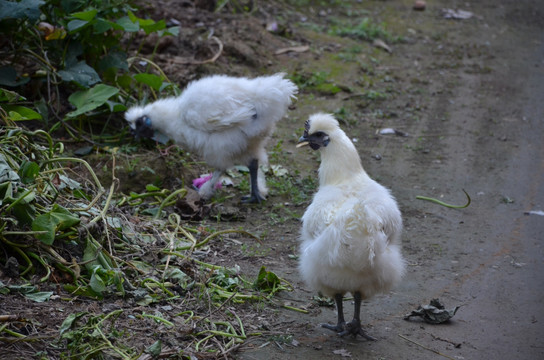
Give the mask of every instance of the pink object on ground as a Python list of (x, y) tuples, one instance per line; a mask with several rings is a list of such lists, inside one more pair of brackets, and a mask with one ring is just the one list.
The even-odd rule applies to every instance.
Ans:
[[(207, 182), (212, 178), (212, 174), (209, 174), (193, 180), (193, 186), (197, 187), (199, 189)], [(221, 183), (220, 181), (216, 183), (214, 187), (216, 189), (218, 189), (222, 187)]]

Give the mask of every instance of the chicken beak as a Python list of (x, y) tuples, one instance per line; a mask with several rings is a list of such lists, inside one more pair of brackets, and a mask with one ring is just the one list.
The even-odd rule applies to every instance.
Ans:
[(306, 137), (302, 136), (301, 136), (298, 141), (296, 148), (299, 148), (304, 146), (309, 145), (309, 141)]

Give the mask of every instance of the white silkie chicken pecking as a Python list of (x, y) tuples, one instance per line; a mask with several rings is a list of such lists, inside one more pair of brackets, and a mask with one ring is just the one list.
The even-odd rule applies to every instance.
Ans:
[(266, 143), (275, 128), (275, 124), (284, 116), (297, 91), (297, 87), (281, 73), (277, 74), (250, 79), (243, 77), (231, 77), (223, 75), (210, 76), (190, 83), (180, 96), (158, 100), (145, 106), (136, 106), (129, 109), (124, 116), (135, 136), (150, 138), (162, 134), (169, 138), (182, 147), (201, 156), (214, 170), (212, 177), (199, 190), (199, 194), (206, 200), (214, 195), (214, 187), (225, 170), (235, 165), (247, 165), (250, 172), (251, 194), (243, 201), (250, 202), (261, 202), (267, 194), (265, 179), (259, 168), (259, 161), (262, 165), (267, 163)]
[[(360, 335), (367, 339), (376, 340), (361, 329), (360, 318), (361, 301), (388, 290), (401, 279), (405, 270), (405, 263), (400, 252), (400, 239), (402, 227), (401, 215), (396, 202), (387, 189), (369, 177), (362, 166), (356, 149), (352, 142), (340, 128), (336, 119), (328, 114), (319, 113), (313, 115), (306, 121), (304, 134), (299, 140), (297, 147), (308, 145), (314, 150), (319, 150), (321, 154), (321, 162), (319, 170), (319, 189), (303, 216), (302, 239), (299, 270), (307, 285), (320, 292), (335, 299), (338, 313), (337, 325), (322, 324), (323, 327), (335, 331), (341, 336), (348, 334), (355, 336)], [(348, 291), (354, 296), (354, 316), (351, 322), (345, 323), (343, 312), (343, 297)]]

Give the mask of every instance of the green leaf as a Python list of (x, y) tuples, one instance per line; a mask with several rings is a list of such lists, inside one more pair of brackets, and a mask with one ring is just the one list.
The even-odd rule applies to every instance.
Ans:
[(95, 17), (98, 12), (96, 9), (90, 9), (90, 10), (79, 12), (78, 12), (71, 14), (71, 17), (73, 17), (77, 19), (88, 21), (90, 21), (95, 18)]
[[(15, 87), (25, 84), (30, 81), (30, 77), (18, 77), (16, 70), (10, 66), (4, 66), (0, 68), (0, 85), (4, 86)], [(2, 89), (4, 91), (8, 91), (3, 89)]]
[(52, 245), (54, 241), (56, 232), (65, 230), (80, 223), (80, 219), (71, 213), (66, 209), (54, 203), (52, 210), (36, 217), (32, 223), (32, 229), (35, 231), (46, 231), (46, 233), (36, 235), (36, 237), (46, 245)]
[(106, 104), (112, 113), (118, 112), (122, 112), (128, 109), (127, 108), (124, 104), (118, 102), (108, 101), (107, 100)]
[(91, 276), (90, 282), (89, 285), (92, 290), (99, 294), (103, 294), (101, 293), (106, 290), (106, 285), (104, 281), (101, 277), (96, 271), (99, 267), (97, 266)]
[(88, 25), (90, 23), (87, 21), (78, 19), (74, 19), (74, 20), (69, 21), (67, 25), (67, 28), (70, 33), (73, 33), (80, 29), (81, 29)]
[(105, 104), (109, 98), (115, 95), (120, 91), (117, 88), (103, 84), (99, 84), (90, 89), (77, 92), (73, 94), (68, 98), (69, 102), (78, 109), (67, 114), (67, 117), (75, 117), (86, 112), (93, 110)]
[(42, 116), (37, 112), (27, 107), (16, 105), (9, 105), (5, 104), (0, 106), (8, 115), (11, 120), (16, 121), (37, 120), (42, 119)]
[(32, 21), (37, 20), (40, 15), (40, 11), (39, 7), (45, 3), (44, 1), (40, 0), (22, 0), (18, 2), (12, 1), (0, 0), (0, 21), (6, 19), (23, 19), (27, 18)]
[(117, 84), (121, 87), (126, 90), (130, 90), (133, 82), (134, 82), (133, 78), (129, 75), (127, 74), (123, 74), (125, 75), (118, 76), (117, 79)]
[(33, 292), (35, 293), (30, 293), (23, 295), (27, 298), (35, 302), (43, 302), (48, 301), (53, 294), (53, 292)]
[(127, 53), (120, 51), (112, 51), (107, 54), (100, 60), (98, 64), (98, 68), (101, 72), (111, 68), (119, 69), (128, 71)]
[(159, 36), (161, 37), (169, 35), (172, 36), (176, 37), (179, 36), (180, 27), (178, 26), (174, 26), (158, 32)]
[(23, 162), (19, 170), (19, 174), (21, 178), (22, 183), (25, 184), (29, 184), (34, 182), (36, 177), (39, 175), (40, 169), (38, 164), (34, 162), (24, 161), (26, 162)]
[(100, 77), (93, 68), (88, 65), (83, 61), (78, 62), (78, 63), (63, 70), (59, 71), (59, 75), (61, 76), (63, 80), (68, 82), (73, 81), (84, 87), (88, 87), (97, 83), (100, 82)]
[(147, 36), (151, 33), (166, 29), (166, 21), (162, 20), (148, 24), (143, 24), (141, 19), (139, 20), (140, 26), (145, 32)]
[[(36, 211), (34, 206), (30, 204), (23, 202), (19, 202), (11, 208), (11, 211), (17, 220), (23, 225), (30, 225), (34, 219)], [(32, 197), (35, 198), (35, 194), (32, 194)], [(25, 197), (25, 201), (26, 199), (29, 197)]]
[[(15, 92), (6, 89), (0, 88), (0, 102), (6, 102), (10, 103), (15, 102), (19, 100), (26, 100), (26, 98)], [(3, 68), (0, 68), (0, 72), (1, 72)], [(0, 73), (0, 77), (2, 76)]]
[(138, 23), (134, 23), (129, 17), (125, 16), (126, 17), (121, 18), (116, 21), (116, 23), (122, 27), (124, 31), (129, 32), (135, 32), (139, 31), (140, 27)]
[(144, 73), (142, 73), (134, 75), (134, 79), (139, 82), (145, 84), (158, 91), (159, 91), (162, 85), (163, 81), (163, 79), (157, 75)]
[(159, 340), (157, 340), (157, 341), (147, 348), (146, 348), (144, 352), (149, 354), (154, 357), (156, 357), (160, 355), (162, 351), (162, 342)]
[(80, 313), (75, 313), (71, 314), (65, 319), (61, 325), (59, 330), (61, 335), (67, 331), (70, 330), (75, 321), (76, 321), (83, 316), (87, 314), (86, 312), (78, 312)]
[(148, 192), (152, 192), (158, 191), (162, 190), (158, 187), (152, 184), (148, 184), (147, 186), (146, 184), (146, 191)]
[(267, 271), (263, 265), (260, 270), (254, 285), (256, 289), (268, 292), (274, 291), (281, 283), (280, 279), (277, 275), (272, 272)]

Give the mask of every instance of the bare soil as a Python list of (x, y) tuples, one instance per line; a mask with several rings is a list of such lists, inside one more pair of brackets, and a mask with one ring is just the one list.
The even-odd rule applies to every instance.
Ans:
[[(544, 1), (428, 1), (425, 11), (413, 11), (413, 0), (355, 1), (336, 6), (305, 5), (299, 8), (279, 2), (255, 2), (258, 7), (253, 14), (211, 13), (187, 1), (150, 1), (144, 10), (154, 19), (177, 19), (183, 27), (179, 39), (165, 43), (157, 60), (172, 81), (182, 84), (209, 73), (255, 76), (281, 71), (307, 76), (323, 71), (341, 91), (337, 93), (303, 88), (287, 118), (280, 123), (269, 148), (281, 141), (281, 163), (292, 175), (317, 177), (318, 157), (308, 149), (294, 149), (306, 116), (317, 111), (336, 112), (347, 134), (356, 141), (365, 170), (374, 178), (391, 189), (399, 203), (404, 218), (403, 253), (410, 266), (403, 282), (391, 293), (378, 296), (362, 304), (363, 325), (378, 341), (338, 337), (318, 324), (336, 320), (335, 307), (319, 306), (298, 276), (296, 257), (301, 216), (310, 199), (297, 204), (274, 188), (267, 202), (258, 206), (239, 205), (240, 189), (224, 189), (222, 193), (235, 195), (222, 203), (240, 215), (233, 221), (203, 220), (215, 228), (242, 228), (263, 238), (261, 246), (250, 238), (225, 239), (211, 244), (219, 262), (239, 265), (244, 273), (254, 276), (262, 265), (290, 281), (295, 291), (278, 294), (278, 303), (308, 310), (308, 315), (273, 305), (236, 309), (240, 313), (253, 314), (252, 326), (266, 335), (252, 338), (228, 357), (243, 359), (329, 358), (378, 359), (544, 359), (544, 251), (543, 247), (544, 217), (528, 213), (544, 209)], [(23, 313), (26, 317), (40, 316), (48, 329), (57, 329), (68, 314), (85, 310), (98, 312), (128, 305), (119, 300), (30, 303), (2, 295), (2, 313)], [(363, 16), (385, 25), (389, 33), (404, 37), (404, 41), (390, 41), (391, 54), (367, 41), (330, 35), (326, 32), (336, 20), (354, 22)], [(462, 306), (450, 322), (433, 326), (416, 319), (405, 321), (402, 316), (438, 297), (447, 308)], [(463, 188), (472, 197), (472, 203), (465, 209), (452, 209), (415, 198), (419, 195), (430, 196), (452, 204), (464, 204)], [(463, 9), (475, 15), (465, 20), (445, 19), (442, 8)], [(211, 31), (224, 45), (220, 58), (207, 64), (198, 63), (212, 58), (218, 49), (217, 43), (207, 38)], [(2, 345), (3, 358), (20, 358), (16, 345)], [(184, 329), (161, 337), (174, 348)], [(309, 45), (309, 51), (274, 54), (279, 49)], [(134, 339), (135, 344), (151, 344), (158, 335), (148, 334), (148, 338)], [(266, 30), (266, 25), (275, 20), (280, 26), (279, 34)], [(406, 136), (378, 133), (383, 128), (397, 129)], [(130, 186), (136, 191), (149, 179), (133, 180)], [(169, 178), (174, 165), (166, 163), (161, 176)], [(383, 99), (368, 95), (369, 90), (385, 95)], [(347, 317), (353, 309), (349, 301), (345, 305)], [(174, 188), (181, 182), (171, 181)]]

